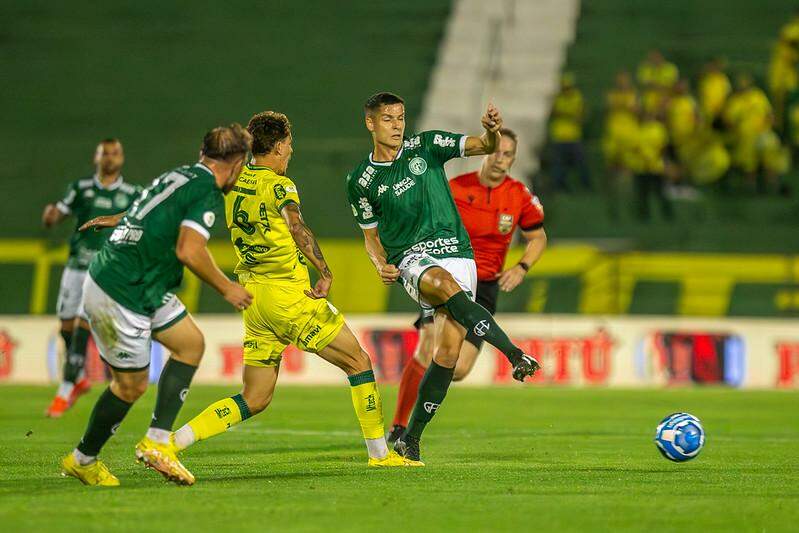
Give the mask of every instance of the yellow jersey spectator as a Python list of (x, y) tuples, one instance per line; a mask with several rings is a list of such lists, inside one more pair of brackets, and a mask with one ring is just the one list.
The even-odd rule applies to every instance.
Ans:
[(615, 85), (606, 95), (606, 106), (607, 110), (602, 145), (603, 153), (607, 166), (618, 171), (623, 170), (629, 170), (625, 163), (625, 155), (629, 153), (634, 144), (638, 126), (639, 98), (636, 90), (633, 85), (631, 75), (627, 72), (623, 71), (616, 74)]
[(569, 73), (564, 73), (561, 79), (560, 90), (553, 103), (552, 113), (549, 131), (552, 150), (552, 171), (555, 188), (567, 192), (570, 188), (567, 182), (568, 173), (573, 170), (577, 171), (582, 184), (587, 190), (592, 188), (589, 176), (588, 168), (581, 140), (584, 116), (584, 103), (582, 94), (576, 86), (573, 74)]
[(709, 126), (713, 124), (719, 117), (722, 112), (727, 99), (732, 91), (732, 86), (729, 78), (724, 71), (724, 62), (720, 59), (714, 59), (706, 64), (699, 81), (699, 103), (701, 112), (705, 123)]
[(679, 71), (676, 65), (665, 60), (661, 52), (657, 50), (651, 50), (648, 55), (646, 60), (639, 65), (637, 72), (637, 80), (643, 89), (643, 108), (648, 113), (658, 113), (662, 104), (679, 78)]
[(799, 87), (799, 75), (797, 75), (797, 61), (799, 61), (799, 11), (797, 11), (791, 20), (781, 28), (779, 38), (773, 48), (768, 72), (769, 90), (775, 105), (777, 116), (777, 124), (780, 125), (783, 115), (786, 95)]
[(673, 209), (670, 201), (666, 196), (666, 149), (669, 143), (668, 131), (664, 124), (652, 113), (644, 112), (638, 129), (637, 142), (632, 155), (632, 162), (635, 174), (635, 185), (637, 200), (637, 215), (642, 220), (648, 220), (650, 216), (649, 199), (653, 195), (660, 205), (661, 213), (665, 219), (673, 219)]
[(767, 97), (763, 91), (754, 85), (751, 76), (745, 74), (739, 76), (736, 81), (736, 91), (729, 99), (724, 111), (724, 119), (731, 132), (732, 158), (734, 165), (748, 175), (752, 175), (757, 171), (759, 160), (757, 146), (757, 141), (760, 134), (769, 129), (772, 119), (772, 107)]
[(575, 84), (574, 75), (565, 72), (561, 80), (561, 88), (554, 101), (550, 126), (550, 137), (553, 142), (575, 142), (582, 139), (582, 127), (584, 111), (584, 103), (582, 94)]
[(679, 155), (679, 151), (686, 143), (692, 134), (696, 131), (698, 111), (696, 102), (694, 98), (691, 94), (687, 80), (681, 79), (675, 84), (672, 95), (668, 100), (666, 106), (666, 111), (668, 130), (671, 140)]

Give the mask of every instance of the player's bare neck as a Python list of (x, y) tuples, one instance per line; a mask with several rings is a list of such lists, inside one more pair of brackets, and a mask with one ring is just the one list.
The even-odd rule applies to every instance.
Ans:
[(402, 146), (401, 144), (395, 147), (379, 143), (375, 143), (372, 155), (372, 159), (376, 162), (390, 162), (394, 161)]
[(265, 167), (280, 175), (284, 175), (285, 171), (283, 162), (278, 158), (270, 153), (265, 155), (253, 155), (252, 164), (259, 167)]
[(113, 173), (105, 174), (101, 172), (103, 171), (98, 171), (98, 178), (100, 182), (103, 186), (107, 186), (112, 184), (117, 181), (121, 174), (121, 172), (119, 171)]
[(482, 168), (478, 173), (478, 179), (481, 185), (488, 188), (495, 188), (499, 186), (505, 179), (505, 175), (504, 175), (497, 179), (492, 178), (488, 173), (484, 172)]

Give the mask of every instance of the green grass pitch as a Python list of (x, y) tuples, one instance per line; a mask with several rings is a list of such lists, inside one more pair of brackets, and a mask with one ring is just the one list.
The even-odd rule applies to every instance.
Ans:
[[(785, 391), (753, 392), (712, 389), (627, 391), (454, 387), (426, 434), (422, 451), (428, 466), (423, 469), (369, 470), (346, 385), (339, 387), (280, 387), (269, 410), (228, 433), (193, 447), (183, 457), (198, 479), (195, 487), (174, 487), (133, 462), (133, 446), (145, 429), (154, 398), (154, 389), (140, 400), (102, 454), (123, 485), (115, 489), (90, 488), (58, 475), (58, 460), (78, 441), (100, 386), (60, 420), (44, 420), (42, 413), (54, 389), (47, 387), (0, 386), (0, 522), (3, 531), (86, 531), (324, 530), (455, 530), (616, 531), (620, 530), (677, 531), (796, 531), (799, 516), (799, 393)], [(652, 439), (656, 423), (665, 415), (681, 409), (695, 414), (703, 421), (707, 434), (706, 447), (696, 460), (676, 465), (659, 456)], [(194, 387), (178, 421), (186, 421), (213, 400), (236, 391), (235, 387)], [(392, 412), (395, 389), (383, 387), (387, 424)]]

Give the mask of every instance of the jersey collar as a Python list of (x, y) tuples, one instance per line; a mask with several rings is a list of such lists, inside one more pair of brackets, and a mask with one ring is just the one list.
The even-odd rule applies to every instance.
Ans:
[(377, 162), (373, 160), (373, 152), (369, 152), (369, 160), (370, 164), (378, 166), (388, 166), (392, 165), (394, 161), (396, 161), (400, 158), (402, 154), (404, 149), (404, 144), (400, 150), (392, 161), (381, 162)]
[(96, 186), (97, 187), (104, 190), (114, 190), (118, 188), (122, 184), (124, 180), (122, 175), (120, 174), (116, 180), (107, 186), (102, 184), (97, 173), (93, 174), (93, 180)]
[(194, 166), (208, 173), (212, 178), (214, 177), (214, 173), (213, 172), (209, 167), (202, 163), (201, 162), (197, 162)]

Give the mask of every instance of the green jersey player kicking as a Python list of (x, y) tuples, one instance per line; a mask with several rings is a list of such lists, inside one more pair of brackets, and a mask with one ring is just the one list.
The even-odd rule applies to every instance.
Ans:
[(410, 296), (419, 303), (424, 314), (435, 315), (435, 342), (433, 359), (420, 384), (418, 397), (406, 433), (396, 442), (395, 450), (410, 459), (420, 461), (420, 436), (445, 398), (466, 332), (470, 331), (502, 351), (513, 366), (513, 377), (521, 382), (540, 368), (538, 361), (514, 345), (487, 310), (474, 301), (477, 281), (477, 273), (469, 238), (454, 204), (443, 165), (452, 158), (494, 153), (499, 144), (502, 119), (498, 110), (491, 104), (482, 118), (484, 132), (480, 137), (429, 130), (404, 139), (405, 119), (404, 101), (397, 95), (383, 92), (371, 96), (365, 104), (365, 123), (372, 136), (374, 149), (347, 177), (347, 191), (354, 215), (364, 234), (366, 251), (384, 284), (391, 284), (399, 279)]
[(85, 224), (83, 228), (115, 226), (112, 234), (91, 263), (83, 289), (83, 307), (102, 357), (111, 369), (112, 381), (97, 401), (82, 439), (75, 449), (62, 460), (63, 473), (77, 478), (87, 485), (116, 486), (120, 482), (97, 457), (101, 449), (125, 417), (132, 404), (145, 392), (148, 384), (151, 344), (153, 338), (170, 350), (170, 357), (160, 375), (155, 407), (148, 433), (135, 447), (136, 458), (168, 479), (183, 484), (192, 484), (195, 478), (179, 461), (170, 435), (174, 421), (185, 399), (192, 379), (204, 351), (203, 335), (178, 298), (172, 293), (181, 283), (184, 265), (216, 290), (239, 311), (248, 307), (253, 298), (243, 287), (227, 278), (215, 263), (206, 246), (217, 212), (221, 211), (224, 194), (232, 189), (251, 145), (251, 135), (238, 124), (212, 129), (204, 137), (199, 162), (165, 172), (140, 194), (127, 213), (102, 217)]
[(46, 205), (42, 217), (43, 225), (48, 228), (60, 223), (73, 214), (76, 223), (75, 230), (70, 239), (68, 260), (61, 277), (57, 306), (57, 313), (61, 323), (60, 330), (66, 349), (62, 379), (56, 395), (45, 413), (48, 417), (58, 418), (73, 405), (78, 398), (89, 390), (90, 382), (84, 375), (86, 351), (90, 334), (88, 322), (81, 316), (82, 287), (89, 264), (110, 234), (110, 229), (94, 232), (79, 232), (78, 228), (90, 219), (126, 210), (141, 191), (141, 187), (126, 182), (121, 173), (124, 162), (123, 146), (117, 138), (103, 139), (97, 146), (94, 154), (95, 174), (70, 183), (63, 198), (59, 201)]

